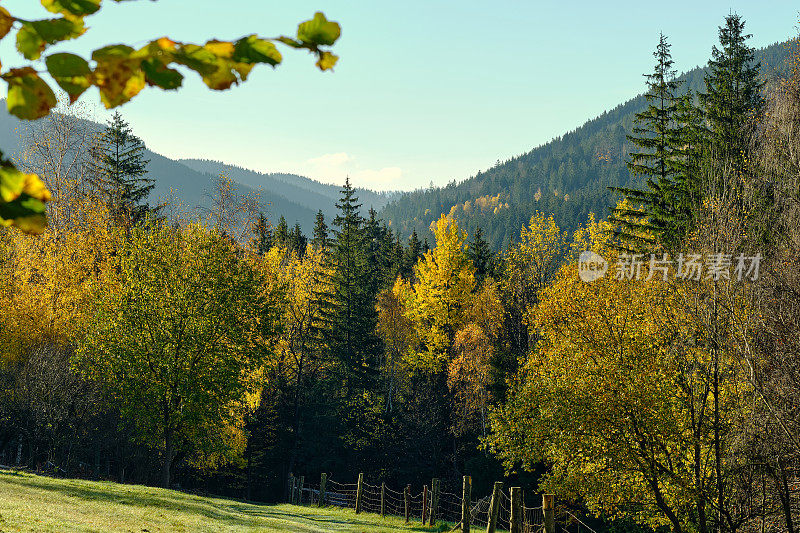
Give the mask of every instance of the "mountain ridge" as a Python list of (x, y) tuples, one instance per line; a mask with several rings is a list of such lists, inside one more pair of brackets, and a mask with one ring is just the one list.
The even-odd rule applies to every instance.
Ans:
[[(158, 204), (168, 200), (179, 202), (184, 208), (191, 209), (207, 207), (214, 185), (214, 180), (223, 170), (235, 182), (240, 194), (259, 193), (261, 207), (271, 222), (275, 225), (280, 217), (284, 216), (290, 226), (299, 224), (305, 233), (310, 234), (314, 225), (317, 211), (321, 209), (329, 219), (333, 216), (340, 188), (334, 185), (324, 184), (303, 176), (277, 173), (266, 174), (248, 170), (234, 165), (211, 160), (174, 159), (146, 147), (144, 157), (148, 162), (148, 175), (155, 179), (155, 186), (147, 200), (152, 204)], [(23, 149), (25, 131), (31, 123), (19, 120), (7, 112), (4, 100), (0, 99), (0, 150), (12, 159), (19, 158)], [(360, 188), (358, 192), (366, 198), (364, 212), (373, 205), (377, 210), (385, 205), (390, 195)], [(80, 125), (91, 131), (98, 131), (105, 126), (87, 118), (76, 117)]]
[[(616, 196), (608, 187), (641, 187), (644, 179), (632, 177), (624, 164), (633, 147), (625, 135), (632, 130), (634, 115), (645, 107), (645, 94), (639, 94), (588, 120), (578, 127), (532, 149), (479, 172), (461, 181), (453, 181), (444, 186), (417, 190), (402, 194), (392, 199), (380, 213), (404, 239), (414, 230), (421, 238), (430, 237), (430, 224), (442, 214), (454, 216), (469, 233), (480, 227), (495, 249), (505, 247), (516, 237), (535, 211), (551, 214), (562, 229), (573, 230), (592, 213), (603, 217), (615, 203)], [(785, 40), (756, 50), (756, 60), (762, 64), (762, 76), (769, 79), (786, 74), (790, 53)], [(699, 66), (681, 74), (684, 90), (692, 90), (695, 94), (704, 90), (704, 75), (706, 67)]]

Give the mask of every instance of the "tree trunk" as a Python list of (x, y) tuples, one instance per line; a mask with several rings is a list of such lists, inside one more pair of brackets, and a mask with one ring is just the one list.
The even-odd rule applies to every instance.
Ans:
[(171, 466), (174, 454), (174, 445), (171, 433), (168, 431), (165, 436), (165, 450), (161, 473), (161, 486), (164, 488), (169, 488), (170, 484), (171, 470)]
[(248, 439), (247, 449), (247, 456), (246, 479), (246, 486), (245, 501), (252, 501), (252, 444), (248, 441), (252, 439)]
[(779, 471), (779, 485), (780, 483), (779, 493), (784, 514), (787, 533), (793, 533), (795, 531), (792, 514), (791, 489), (790, 490), (786, 469), (783, 463), (783, 460), (779, 458), (777, 462)]

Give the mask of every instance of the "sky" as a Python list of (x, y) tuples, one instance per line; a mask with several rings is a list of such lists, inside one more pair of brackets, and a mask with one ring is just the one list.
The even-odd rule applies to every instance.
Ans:
[[(193, 72), (185, 72), (184, 86), (174, 93), (148, 88), (119, 110), (151, 150), (173, 158), (213, 159), (263, 172), (292, 172), (330, 183), (342, 183), (348, 175), (355, 185), (381, 190), (407, 190), (461, 180), (544, 143), (644, 91), (642, 74), (653, 70), (652, 54), (661, 31), (669, 37), (676, 68), (681, 72), (706, 63), (724, 17), (732, 11), (744, 16), (751, 46), (761, 47), (796, 36), (799, 6), (796, 1), (680, 0), (659, 3), (647, 1), (460, 0), (349, 1), (301, 0), (169, 0), (114, 3), (106, 0), (100, 13), (86, 19), (90, 29), (83, 37), (49, 49), (85, 54), (109, 43), (141, 44), (164, 35), (178, 41), (203, 43), (210, 38), (229, 40), (253, 33), (266, 37), (295, 33), (297, 24), (319, 11), (342, 25), (342, 36), (332, 50), (341, 57), (333, 72), (319, 72), (311, 55), (283, 48), (284, 62), (276, 69), (259, 65), (244, 84), (222, 93), (209, 90)], [(33, 0), (1, 0), (0, 4), (16, 16), (34, 19), (50, 16)], [(104, 121), (110, 116), (93, 88), (80, 99), (94, 120)], [(4, 69), (21, 63), (10, 34), (0, 45)]]

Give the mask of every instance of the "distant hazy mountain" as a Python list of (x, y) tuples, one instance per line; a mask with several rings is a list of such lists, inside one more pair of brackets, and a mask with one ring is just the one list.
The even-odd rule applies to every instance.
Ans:
[[(421, 237), (429, 237), (429, 225), (443, 213), (452, 213), (470, 233), (479, 225), (497, 249), (519, 236), (522, 227), (535, 211), (552, 214), (562, 229), (572, 230), (592, 212), (603, 218), (616, 203), (616, 195), (608, 190), (609, 186), (642, 187), (644, 180), (632, 178), (626, 166), (627, 155), (634, 148), (625, 137), (632, 129), (634, 115), (645, 107), (645, 98), (640, 95), (587, 122), (582, 126), (526, 153), (499, 164), (458, 183), (410, 192), (393, 198), (380, 214), (405, 238), (415, 229)], [(789, 52), (784, 43), (778, 43), (758, 51), (755, 58), (761, 62), (763, 76), (768, 79), (786, 74)], [(695, 93), (704, 91), (704, 69), (698, 67), (682, 75), (685, 85)], [(647, 70), (650, 65), (642, 65), (642, 71)]]
[[(151, 203), (158, 203), (168, 199), (179, 201), (186, 208), (207, 207), (213, 188), (213, 179), (223, 171), (238, 184), (241, 193), (259, 191), (263, 210), (274, 225), (283, 215), (291, 227), (298, 222), (306, 233), (311, 233), (317, 211), (321, 209), (325, 213), (329, 223), (335, 211), (335, 203), (339, 196), (340, 187), (320, 183), (305, 177), (288, 174), (262, 174), (215, 161), (187, 160), (174, 160), (147, 149), (145, 156), (150, 162), (148, 166), (148, 175), (156, 180), (150, 199)], [(13, 158), (21, 150), (22, 136), (29, 123), (21, 121), (7, 113), (5, 102), (0, 99), (0, 150)], [(358, 190), (365, 211), (371, 207), (381, 209), (387, 202), (390, 195), (366, 190)], [(91, 121), (82, 121), (88, 128), (99, 129), (104, 126)]]
[[(311, 210), (315, 213), (320, 209), (328, 218), (336, 215), (335, 203), (340, 197), (341, 185), (335, 185), (325, 184), (299, 175), (280, 173), (260, 173), (237, 166), (216, 161), (193, 159), (184, 159), (179, 162), (197, 171), (213, 175), (224, 173), (236, 182), (271, 195), (278, 195), (294, 203)], [(356, 189), (363, 211), (366, 212), (371, 207), (379, 211), (389, 202), (390, 194), (377, 192), (365, 189)]]

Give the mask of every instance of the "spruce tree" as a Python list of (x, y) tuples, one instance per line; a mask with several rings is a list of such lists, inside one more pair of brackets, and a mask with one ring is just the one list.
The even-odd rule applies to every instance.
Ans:
[(680, 98), (677, 93), (682, 83), (675, 76), (669, 44), (665, 35), (661, 34), (655, 53), (656, 63), (653, 73), (645, 75), (647, 88), (645, 97), (648, 104), (645, 110), (636, 114), (632, 134), (626, 137), (640, 150), (630, 153), (628, 168), (634, 175), (646, 177), (646, 189), (611, 188), (622, 193), (630, 204), (625, 208), (615, 208), (610, 219), (619, 229), (616, 235), (625, 248), (636, 249), (646, 248), (658, 242), (670, 245), (677, 241), (681, 232), (678, 228), (684, 225), (675, 207), (683, 203), (675, 179), (679, 169), (676, 162), (681, 156), (678, 147), (680, 143), (676, 119)]
[(475, 267), (475, 272), (476, 286), (480, 286), (487, 277), (491, 277), (493, 273), (494, 259), (494, 255), (488, 243), (483, 237), (483, 231), (479, 226), (474, 233), (472, 242), (468, 244), (467, 254)]
[(412, 230), (412, 233), (409, 239), (409, 244), (404, 253), (402, 271), (404, 277), (409, 278), (413, 273), (413, 268), (416, 264), (418, 260), (422, 255), (422, 244), (419, 239), (416, 230)]
[[(746, 128), (753, 116), (763, 108), (764, 102), (761, 92), (763, 84), (759, 79), (760, 64), (754, 61), (754, 49), (746, 44), (751, 35), (744, 33), (745, 22), (737, 13), (726, 16), (725, 24), (719, 28), (720, 49), (714, 45), (705, 80), (706, 93), (698, 95), (705, 112), (711, 135), (712, 156), (718, 161), (730, 166), (737, 176), (743, 171), (747, 153)], [(717, 182), (717, 187), (725, 186)]]
[(369, 217), (365, 222), (364, 230), (368, 257), (368, 263), (372, 271), (372, 292), (376, 295), (394, 281), (394, 270), (393, 263), (394, 243), (391, 232), (387, 226), (378, 219), (377, 212), (370, 207)]
[(289, 230), (288, 225), (286, 221), (284, 216), (282, 215), (279, 220), (279, 222), (275, 230), (274, 237), (274, 243), (279, 246), (287, 248), (291, 247)]
[(674, 157), (672, 163), (675, 169), (672, 186), (673, 192), (673, 243), (681, 242), (691, 229), (702, 202), (703, 196), (701, 174), (702, 160), (708, 144), (709, 132), (705, 125), (703, 111), (695, 105), (695, 95), (690, 89), (678, 100), (675, 111), (676, 126), (673, 132)]
[(301, 258), (305, 253), (307, 245), (307, 239), (303, 233), (299, 223), (296, 223), (289, 237), (290, 247)]
[(253, 236), (252, 241), (252, 245), (255, 251), (259, 255), (263, 255), (269, 251), (273, 244), (273, 237), (271, 227), (266, 217), (263, 213), (259, 213), (259, 216), (253, 224), (251, 229)]
[(343, 363), (348, 375), (359, 380), (365, 379), (375, 370), (381, 347), (379, 339), (376, 334), (377, 315), (373, 279), (374, 271), (369, 263), (369, 244), (366, 237), (365, 221), (359, 212), (360, 205), (348, 178), (336, 206), (339, 211), (333, 222), (333, 238), (326, 259), (328, 267), (322, 281), (326, 287), (317, 295), (321, 318), (318, 328), (321, 341), (329, 357)]
[(144, 158), (145, 144), (134, 135), (128, 123), (116, 112), (92, 149), (92, 158), (89, 164), (90, 181), (93, 187), (106, 198), (112, 215), (121, 224), (137, 224), (147, 217), (148, 212), (157, 212), (158, 209), (151, 210), (146, 201), (155, 184), (153, 179), (147, 177), (147, 166), (149, 161)]
[(405, 252), (402, 242), (401, 242), (399, 233), (394, 235), (394, 248), (392, 254), (392, 272), (390, 281), (393, 283), (398, 276), (404, 276)]
[(312, 245), (315, 249), (320, 250), (327, 249), (329, 237), (328, 234), (328, 229), (323, 212), (319, 210), (316, 216), (315, 224), (312, 236)]

